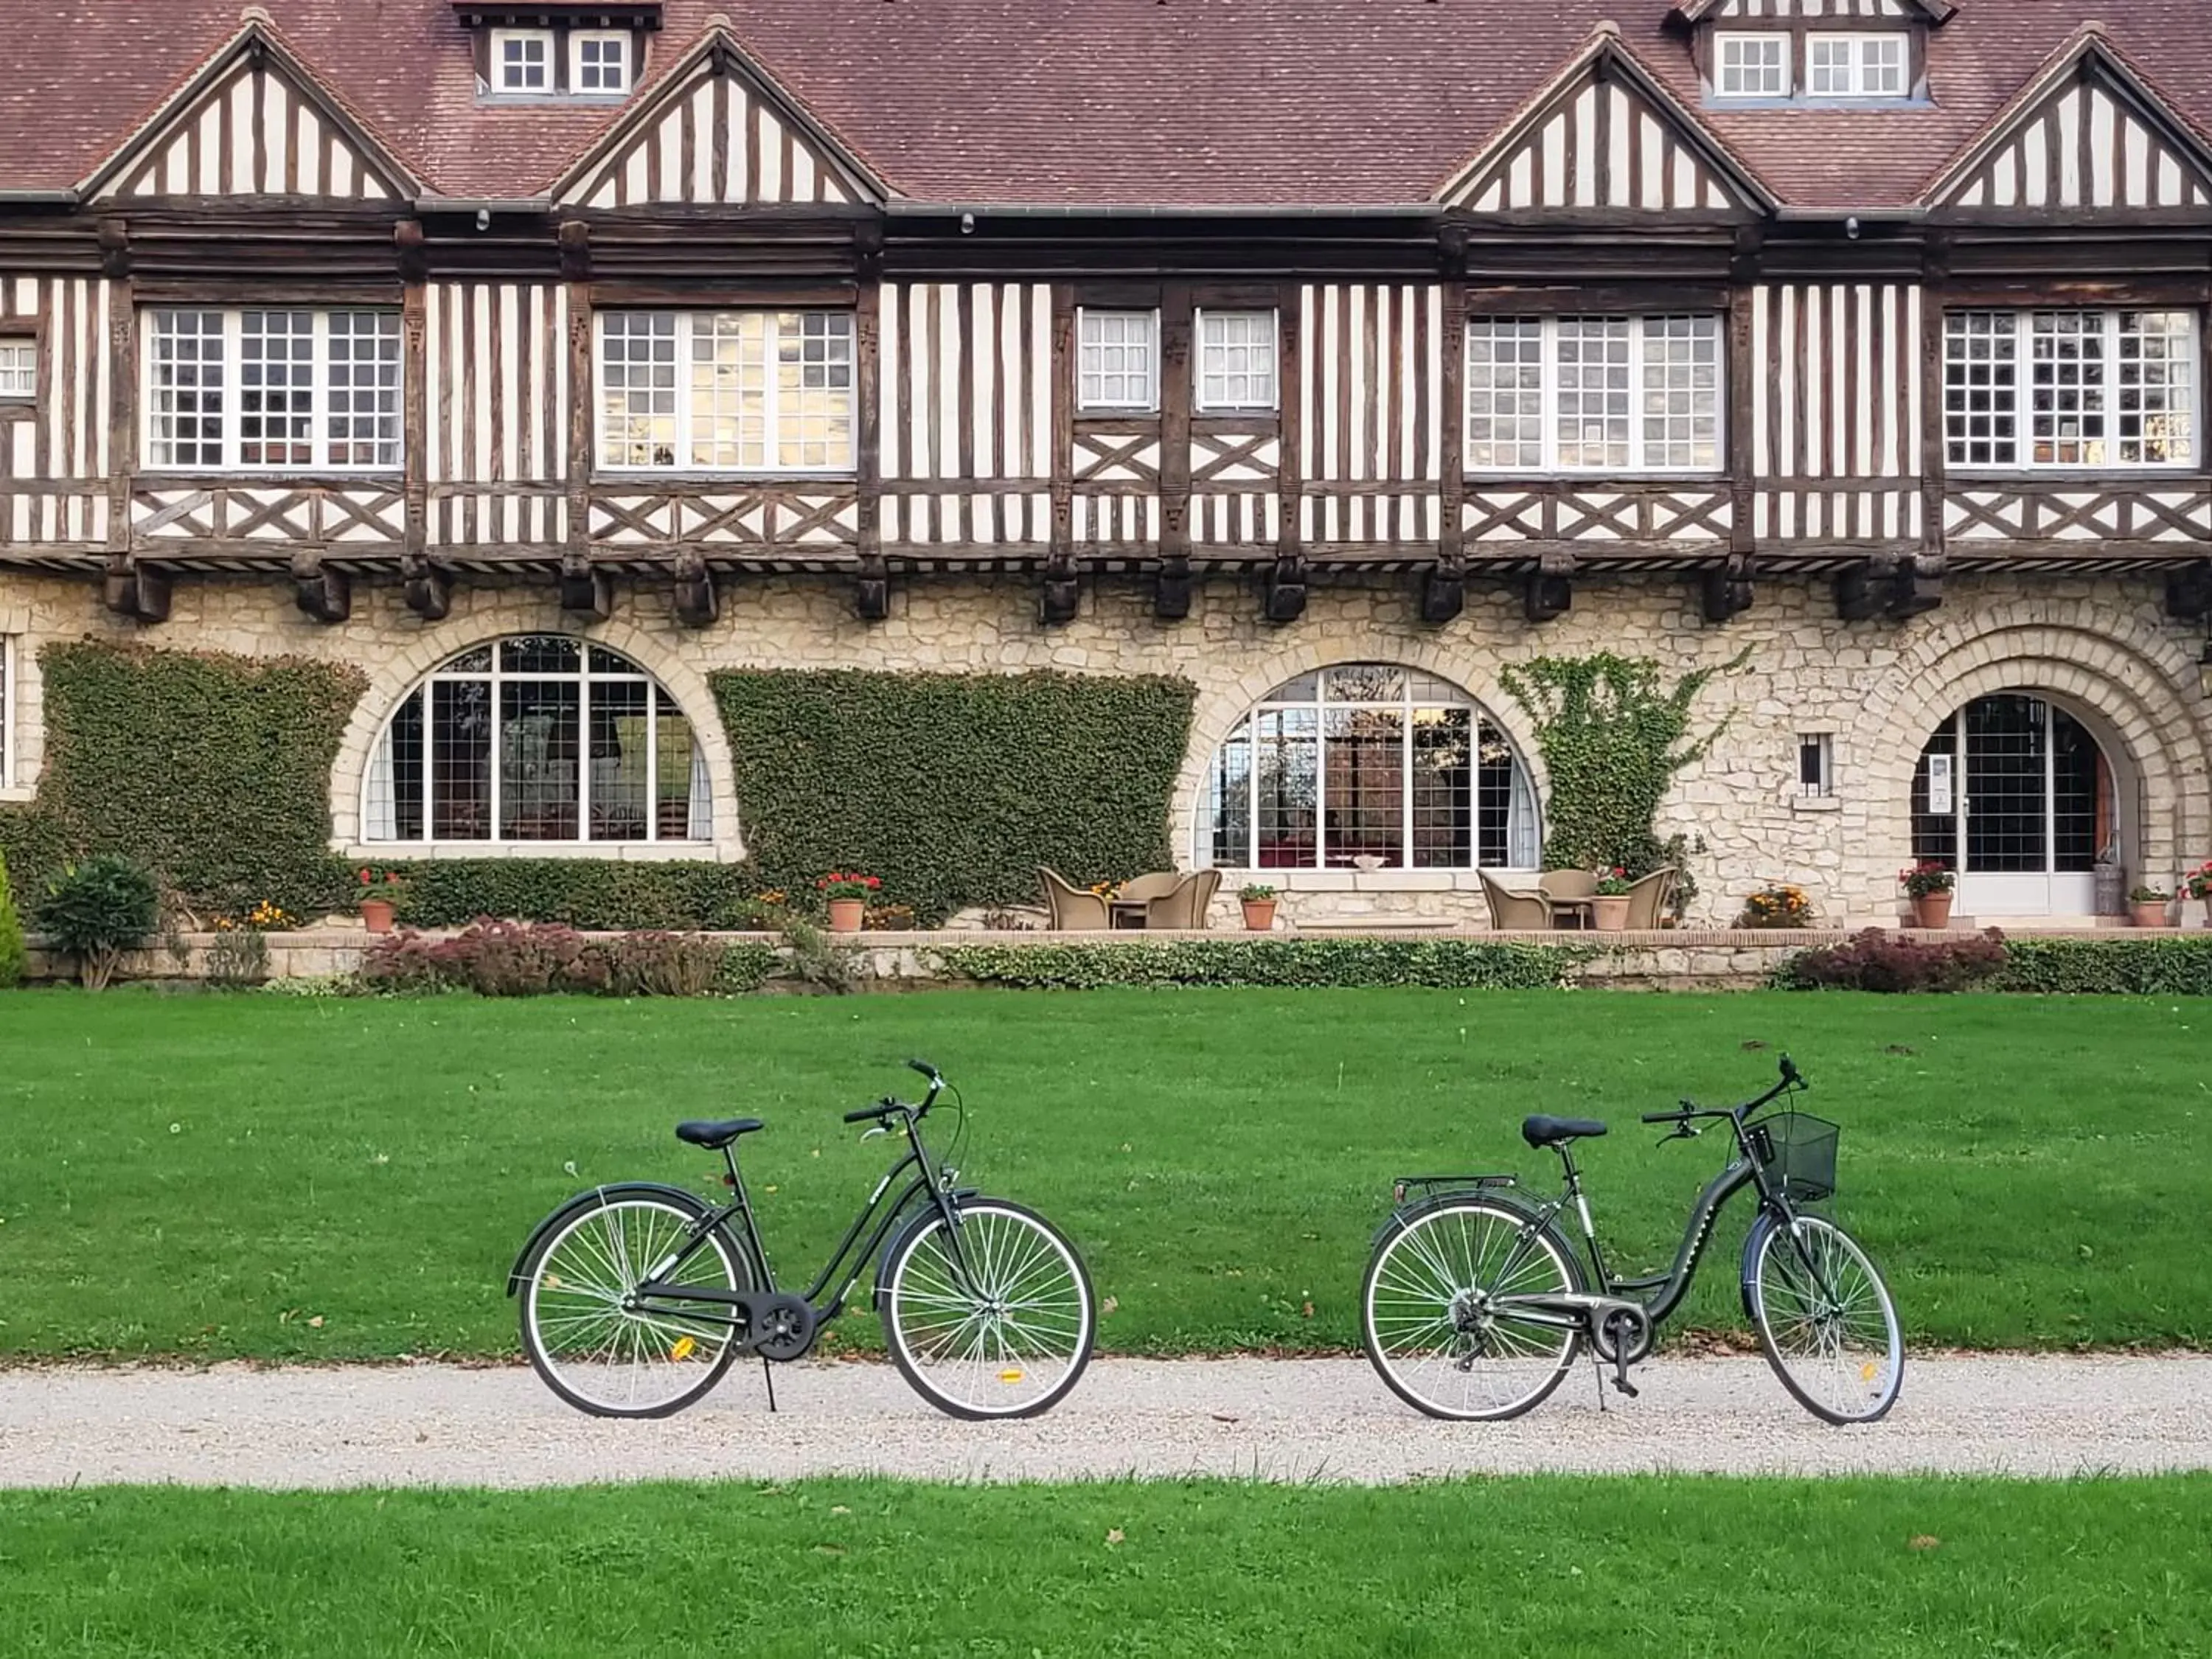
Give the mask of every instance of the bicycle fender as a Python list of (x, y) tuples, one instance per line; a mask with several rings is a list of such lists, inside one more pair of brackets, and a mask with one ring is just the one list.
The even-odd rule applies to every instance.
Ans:
[(704, 1204), (696, 1193), (663, 1182), (629, 1182), (607, 1184), (576, 1194), (563, 1202), (537, 1224), (522, 1247), (507, 1278), (506, 1295), (511, 1298), (520, 1293), (524, 1267), (542, 1241), (580, 1210), (603, 1206), (610, 1198), (631, 1194), (643, 1194), (680, 1200), (696, 1206)]
[(1767, 1236), (1783, 1224), (1770, 1212), (1762, 1210), (1748, 1232), (1743, 1249), (1740, 1271), (1740, 1289), (1745, 1319), (1756, 1328), (1757, 1322), (1753, 1308), (1753, 1291), (1759, 1254)]
[[(933, 1203), (925, 1201), (917, 1206), (909, 1218), (889, 1231), (878, 1253), (876, 1269), (871, 1285), (870, 1310), (880, 1313), (882, 1297), (887, 1287), (888, 1264), (897, 1255), (898, 1249), (910, 1233), (928, 1224), (938, 1213)], [(957, 1210), (967, 1202), (983, 1196), (980, 1188), (955, 1188), (947, 1195)]]

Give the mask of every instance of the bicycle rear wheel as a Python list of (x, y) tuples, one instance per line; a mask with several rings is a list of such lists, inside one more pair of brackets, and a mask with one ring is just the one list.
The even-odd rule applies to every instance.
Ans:
[(699, 1200), (666, 1188), (610, 1188), (577, 1202), (549, 1229), (521, 1272), (520, 1335), (532, 1365), (550, 1389), (570, 1405), (595, 1415), (637, 1418), (666, 1417), (698, 1400), (718, 1382), (733, 1359), (735, 1335), (729, 1306), (656, 1300), (648, 1307), (625, 1306), (637, 1285), (658, 1268), (670, 1285), (734, 1292), (758, 1288), (749, 1254), (719, 1226), (677, 1269), (665, 1269), (710, 1208)]
[(880, 1311), (891, 1356), (912, 1387), (938, 1408), (957, 1417), (973, 1419), (1027, 1417), (1051, 1408), (1073, 1388), (1087, 1364), (1096, 1327), (1095, 1301), (1086, 1270), (1072, 1245), (1050, 1224), (1030, 1210), (1006, 1200), (981, 1198), (960, 1203), (957, 1240), (933, 1206), (919, 1213), (887, 1249), (880, 1285)]
[(1581, 1273), (1571, 1252), (1551, 1226), (1533, 1227), (1529, 1216), (1496, 1200), (1446, 1200), (1404, 1219), (1385, 1236), (1372, 1257), (1362, 1290), (1364, 1343), (1370, 1360), (1388, 1386), (1405, 1401), (1432, 1417), (1459, 1420), (1498, 1420), (1522, 1414), (1546, 1399), (1565, 1376), (1580, 1348), (1581, 1333), (1570, 1328), (1536, 1322), (1500, 1299), (1580, 1291)]
[(1899, 1396), (1905, 1359), (1900, 1329), (1890, 1294), (1869, 1255), (1844, 1231), (1820, 1216), (1799, 1216), (1795, 1235), (1788, 1223), (1765, 1219), (1747, 1247), (1745, 1288), (1748, 1307), (1771, 1365), (1788, 1391), (1817, 1417), (1835, 1425), (1873, 1422), (1886, 1414)]

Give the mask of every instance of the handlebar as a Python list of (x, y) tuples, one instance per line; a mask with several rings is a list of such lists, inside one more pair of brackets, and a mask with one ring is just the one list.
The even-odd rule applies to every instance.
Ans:
[(917, 1105), (900, 1101), (889, 1095), (869, 1106), (843, 1114), (843, 1121), (849, 1125), (872, 1121), (881, 1122), (899, 1113), (906, 1113), (916, 1119), (927, 1115), (936, 1098), (945, 1085), (941, 1073), (927, 1060), (909, 1058), (906, 1062), (908, 1067), (927, 1078), (931, 1086), (924, 1100)]
[(1690, 1099), (1682, 1099), (1674, 1111), (1642, 1115), (1641, 1121), (1647, 1125), (1684, 1125), (1692, 1119), (1728, 1117), (1739, 1120), (1792, 1089), (1807, 1086), (1794, 1063), (1786, 1054), (1779, 1057), (1780, 1080), (1766, 1092), (1733, 1108), (1719, 1109), (1701, 1108)]

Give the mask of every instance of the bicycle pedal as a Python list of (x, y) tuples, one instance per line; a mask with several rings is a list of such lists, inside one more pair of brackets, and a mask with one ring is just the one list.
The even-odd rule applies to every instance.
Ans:
[(1637, 1387), (1627, 1381), (1624, 1376), (1613, 1379), (1613, 1385), (1618, 1390), (1631, 1398), (1638, 1397), (1640, 1391)]

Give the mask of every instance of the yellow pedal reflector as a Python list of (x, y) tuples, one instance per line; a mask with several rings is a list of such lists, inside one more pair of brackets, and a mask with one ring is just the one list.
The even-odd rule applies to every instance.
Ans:
[(672, 1362), (680, 1362), (689, 1358), (696, 1349), (698, 1345), (692, 1337), (686, 1335), (678, 1340), (670, 1349), (670, 1357)]
[(1024, 1372), (1017, 1369), (1008, 1369), (1001, 1371), (999, 1375), (999, 1380), (1005, 1384), (1015, 1384), (1024, 1380)]
[(1877, 1374), (1878, 1367), (1875, 1362), (1868, 1362), (1862, 1366), (1862, 1379), (1863, 1382), (1871, 1384), (1875, 1379)]

